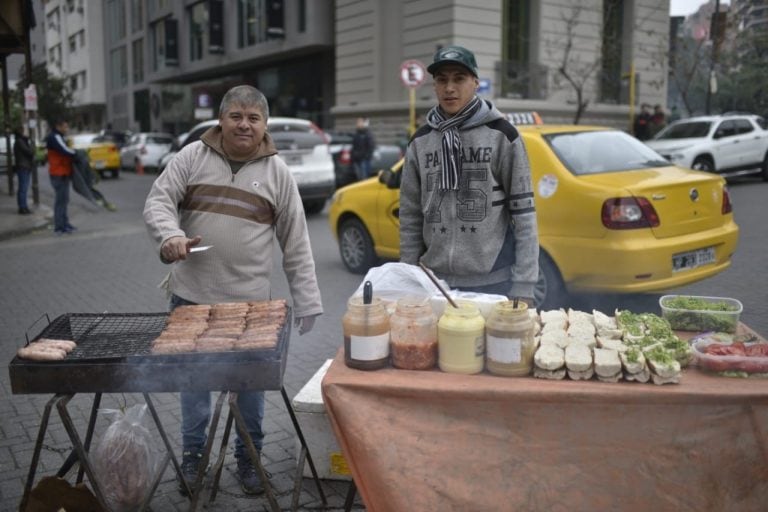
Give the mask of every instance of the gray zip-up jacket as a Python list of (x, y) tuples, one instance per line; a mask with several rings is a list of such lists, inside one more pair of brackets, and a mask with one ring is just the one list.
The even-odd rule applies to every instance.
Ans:
[(273, 266), (274, 240), (278, 241), (283, 254), (283, 268), (288, 280), (296, 318), (321, 314), (323, 310), (304, 212), (297, 186), (287, 165), (279, 157), (270, 136), (266, 134), (257, 155), (233, 174), (222, 148), (220, 127), (216, 126), (205, 132), (199, 141), (186, 146), (172, 160), (155, 181), (146, 201), (144, 215), (146, 226), (159, 254), (163, 242), (173, 236), (202, 236), (202, 245), (213, 245), (213, 249), (192, 255), (172, 265), (167, 287), (169, 291), (189, 301), (202, 304), (270, 299)]
[(400, 260), (413, 265), (421, 261), (452, 287), (470, 287), (496, 284), (509, 280), (512, 284), (507, 296), (532, 298), (538, 275), (538, 259), (539, 251), (537, 225), (529, 163), (523, 142), (518, 132), (490, 102), (484, 101), (477, 113), (460, 128), (463, 156), (458, 190), (440, 190), (438, 185), (442, 162), (441, 133), (426, 125), (419, 129), (410, 141), (402, 174), (400, 198)]

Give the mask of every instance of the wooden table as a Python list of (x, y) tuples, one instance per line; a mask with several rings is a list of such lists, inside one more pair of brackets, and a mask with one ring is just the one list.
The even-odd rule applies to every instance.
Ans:
[(443, 511), (491, 511), (670, 510), (679, 511), (768, 510), (768, 379), (735, 379), (706, 374), (693, 367), (684, 371), (680, 384), (660, 386), (628, 382), (612, 384), (595, 381), (549, 381), (530, 378), (507, 378), (484, 374), (468, 376), (432, 371), (407, 371), (392, 369), (367, 372), (346, 368), (341, 350), (327, 372), (322, 387), (326, 410), (368, 511), (438, 510)]

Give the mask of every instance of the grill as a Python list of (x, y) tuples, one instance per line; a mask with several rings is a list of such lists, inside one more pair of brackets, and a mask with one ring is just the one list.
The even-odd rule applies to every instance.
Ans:
[(280, 390), (287, 359), (291, 312), (289, 307), (275, 347), (243, 351), (152, 355), (151, 344), (167, 324), (168, 313), (82, 314), (65, 314), (54, 319), (35, 339), (43, 337), (74, 340), (78, 345), (64, 360), (40, 362), (21, 359), (16, 356), (9, 365), (12, 393), (17, 394), (50, 393), (211, 391)]

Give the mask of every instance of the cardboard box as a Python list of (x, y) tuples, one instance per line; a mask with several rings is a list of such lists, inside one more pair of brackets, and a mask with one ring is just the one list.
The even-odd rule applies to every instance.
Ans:
[[(320, 479), (342, 480), (351, 481), (351, 474), (334, 435), (331, 425), (325, 410), (321, 392), (321, 382), (333, 359), (328, 359), (303, 387), (292, 401), (292, 405)], [(304, 462), (303, 477), (311, 478), (312, 475), (308, 461)], [(295, 442), (296, 458), (298, 462), (301, 448), (301, 444), (297, 436)]]

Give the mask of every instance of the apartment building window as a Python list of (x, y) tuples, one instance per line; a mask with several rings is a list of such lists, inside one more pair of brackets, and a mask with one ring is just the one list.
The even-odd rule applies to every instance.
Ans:
[(75, 8), (75, 1), (73, 0), (67, 0), (66, 3), (68, 12), (70, 13), (74, 12)]
[(86, 72), (87, 71), (83, 71), (79, 73), (80, 77), (80, 87), (84, 89), (85, 88), (87, 87)]
[(208, 3), (204, 1), (196, 4), (188, 9), (190, 41), (190, 60), (193, 61), (202, 59), (208, 48), (209, 43), (208, 24)]
[(143, 40), (143, 39), (139, 39), (132, 42), (132, 59), (133, 83), (136, 84), (143, 82), (144, 78)]
[(149, 0), (148, 5), (148, 12), (150, 17), (154, 17), (167, 9), (170, 4), (170, 0)]
[(128, 75), (126, 54), (126, 50), (125, 46), (122, 46), (110, 52), (110, 71), (111, 85), (114, 87), (125, 87), (128, 83)]
[(71, 75), (69, 79), (70, 85), (70, 89), (75, 92), (78, 88), (78, 76), (76, 73), (75, 75)]
[(533, 81), (529, 55), (530, 51), (531, 4), (530, 0), (506, 0), (503, 23), (503, 31), (504, 45), (502, 51), (503, 60), (501, 64), (501, 87), (503, 96), (517, 98), (531, 98), (531, 89)]
[(131, 32), (135, 33), (139, 31), (143, 28), (143, 4), (144, 0), (130, 0), (131, 20)]
[(306, 19), (307, 13), (306, 4), (306, 0), (298, 0), (298, 32), (303, 34), (306, 30)]
[(107, 0), (105, 5), (106, 11), (107, 27), (107, 31), (110, 43), (115, 43), (125, 38), (126, 35), (125, 6), (124, 0)]
[(85, 36), (85, 32), (84, 30), (80, 30), (77, 34), (79, 41), (79, 45), (82, 49), (85, 45), (85, 41), (86, 43)]
[(69, 52), (71, 53), (75, 53), (77, 49), (76, 39), (76, 35), (73, 35), (68, 38), (69, 42)]
[(605, 103), (619, 104), (621, 100), (621, 86), (623, 42), (622, 32), (624, 16), (624, 0), (604, 0), (603, 9), (603, 25), (600, 84), (600, 100)]
[(238, 0), (238, 47), (243, 48), (264, 41), (266, 29), (265, 24), (265, 0)]
[(157, 71), (169, 66), (176, 66), (178, 63), (178, 25), (177, 20), (170, 18), (165, 18), (151, 25), (150, 30), (150, 46), (151, 52), (150, 56), (151, 70)]
[(55, 7), (47, 16), (46, 21), (47, 21), (46, 25), (49, 30), (58, 31), (60, 24), (60, 12), (58, 7)]
[(53, 65), (61, 67), (61, 44), (56, 44), (49, 49), (49, 62)]

